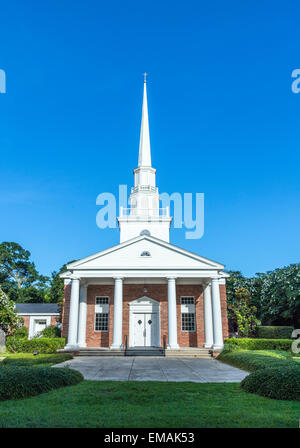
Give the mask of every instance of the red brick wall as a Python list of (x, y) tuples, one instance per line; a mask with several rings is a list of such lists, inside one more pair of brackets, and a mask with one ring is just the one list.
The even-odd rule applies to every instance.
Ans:
[[(177, 303), (177, 323), (178, 343), (180, 347), (203, 347), (205, 341), (204, 326), (204, 314), (203, 291), (203, 287), (200, 285), (176, 285)], [(181, 305), (180, 300), (181, 296), (195, 296), (196, 322), (196, 332), (181, 332)]]
[(26, 316), (18, 315), (23, 318), (24, 322), (24, 326), (29, 330), (30, 320), (30, 316)]
[[(87, 347), (109, 347), (112, 343), (113, 316), (114, 302), (113, 298), (114, 292), (114, 285), (92, 285), (88, 286), (87, 295), (87, 316), (86, 335), (86, 339)], [(94, 331), (95, 307), (95, 296), (107, 296), (110, 298), (109, 313), (109, 331)]]
[(70, 300), (71, 288), (71, 284), (64, 286), (64, 295), (62, 313), (62, 323), (61, 336), (67, 339), (68, 333), (69, 313), (70, 309)]
[[(177, 295), (177, 314), (178, 344), (182, 347), (203, 347), (205, 341), (204, 326), (204, 316), (203, 289), (201, 285), (177, 285), (176, 289)], [(87, 291), (87, 324), (86, 339), (87, 347), (108, 347), (112, 344), (113, 330), (114, 290), (114, 285), (89, 285)], [(144, 284), (123, 284), (123, 343), (126, 335), (129, 337), (129, 303), (145, 295), (159, 302), (160, 302), (161, 344), (163, 346), (163, 338), (164, 334), (168, 343), (167, 284), (155, 284), (146, 285), (147, 290), (144, 294)], [(196, 332), (181, 332), (181, 317), (180, 296), (194, 296), (196, 308)], [(94, 332), (95, 301), (96, 296), (110, 296), (109, 317), (109, 332)], [(68, 330), (68, 324), (70, 301), (70, 285), (65, 286), (65, 295), (63, 304), (62, 323), (62, 336), (67, 338)], [(224, 337), (228, 336), (227, 308), (226, 299), (226, 285), (220, 285), (221, 305), (222, 312), (223, 332)]]
[(51, 325), (55, 325), (55, 327), (59, 319), (59, 316), (51, 316), (50, 326)]
[(226, 289), (226, 285), (220, 285), (220, 295), (221, 305), (222, 321), (223, 337), (224, 339), (229, 337), (228, 319), (227, 310), (227, 300)]

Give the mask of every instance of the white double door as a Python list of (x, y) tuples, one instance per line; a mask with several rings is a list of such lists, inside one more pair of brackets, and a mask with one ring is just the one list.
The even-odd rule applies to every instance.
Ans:
[(134, 346), (139, 347), (144, 347), (159, 346), (159, 338), (158, 317), (158, 313), (134, 313), (133, 326), (134, 324)]

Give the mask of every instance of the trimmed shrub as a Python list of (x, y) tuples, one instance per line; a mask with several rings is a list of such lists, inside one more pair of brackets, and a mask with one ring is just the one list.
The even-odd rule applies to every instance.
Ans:
[(258, 338), (277, 339), (290, 339), (294, 328), (291, 326), (259, 326), (257, 327), (257, 331), (256, 333)]
[(57, 326), (53, 325), (47, 327), (41, 332), (41, 336), (44, 338), (55, 338), (60, 337), (60, 332)]
[(288, 352), (270, 351), (249, 351), (238, 350), (229, 352), (224, 351), (216, 358), (219, 360), (232, 366), (237, 367), (250, 372), (258, 370), (263, 369), (274, 367), (282, 367), (293, 366), (297, 363), (292, 360), (291, 356)]
[(18, 328), (14, 331), (13, 336), (16, 338), (28, 338), (28, 328), (24, 326)]
[(241, 383), (241, 387), (247, 392), (254, 393), (270, 398), (281, 400), (300, 400), (300, 367), (294, 362), (295, 366), (290, 365), (285, 367), (269, 368), (262, 369), (248, 375)]
[(40, 394), (51, 390), (70, 385), (75, 385), (84, 379), (80, 372), (67, 368), (35, 367), (6, 367), (4, 366), (0, 368), (0, 401), (11, 399), (20, 399)]
[(13, 353), (17, 352), (32, 353), (35, 351), (39, 351), (41, 353), (56, 353), (57, 350), (64, 348), (66, 342), (65, 338), (41, 338), (28, 340), (26, 339), (19, 339), (12, 336), (7, 338), (6, 343), (6, 347), (8, 352), (13, 352)]
[(269, 339), (247, 338), (227, 338), (225, 340), (226, 350), (234, 349), (238, 348), (248, 350), (279, 350), (290, 351), (293, 339)]

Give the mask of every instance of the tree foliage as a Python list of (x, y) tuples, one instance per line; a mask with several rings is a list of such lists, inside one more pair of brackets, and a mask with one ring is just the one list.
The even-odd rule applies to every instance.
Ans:
[(230, 277), (227, 281), (227, 289), (228, 311), (230, 322), (234, 322), (234, 310), (237, 304), (236, 291), (240, 288), (245, 288), (249, 291), (251, 298), (249, 305), (257, 307), (256, 316), (262, 323), (262, 325), (291, 325), (296, 328), (300, 328), (300, 264), (292, 264), (292, 265), (264, 273), (259, 273), (251, 278), (244, 277), (240, 271), (229, 271)]
[(235, 305), (229, 304), (229, 309), (230, 311), (232, 324), (238, 332), (239, 336), (246, 337), (253, 336), (255, 333), (256, 327), (259, 322), (256, 316), (257, 308), (252, 304), (253, 300), (249, 291), (245, 288), (237, 288), (234, 293), (235, 299)]
[(4, 242), (0, 244), (0, 283), (3, 290), (11, 299), (17, 302), (43, 302), (47, 286), (48, 278), (39, 274), (34, 263), (30, 259), (31, 253), (15, 242)]
[(11, 334), (16, 329), (23, 323), (23, 319), (18, 316), (14, 311), (15, 303), (11, 301), (5, 292), (0, 288), (0, 328), (7, 334)]

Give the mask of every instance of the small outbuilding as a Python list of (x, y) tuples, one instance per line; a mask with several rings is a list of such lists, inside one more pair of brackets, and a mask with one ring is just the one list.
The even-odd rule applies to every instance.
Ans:
[(24, 319), (24, 326), (28, 328), (28, 334), (29, 340), (35, 336), (43, 331), (47, 327), (51, 325), (57, 325), (60, 314), (59, 308), (57, 304), (49, 303), (17, 303), (15, 308), (18, 315)]

